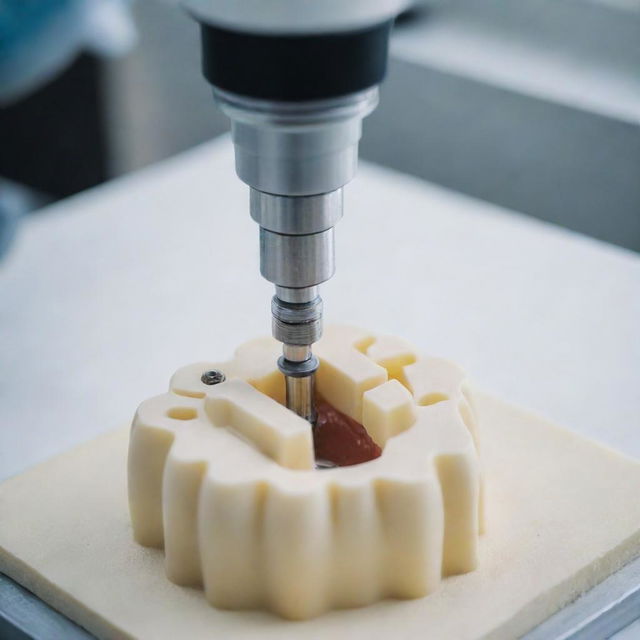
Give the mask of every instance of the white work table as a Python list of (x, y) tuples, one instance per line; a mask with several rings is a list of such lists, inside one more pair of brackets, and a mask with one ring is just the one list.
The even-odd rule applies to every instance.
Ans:
[[(0, 266), (2, 380), (0, 388), (0, 478), (14, 474), (85, 439), (130, 420), (139, 401), (165, 391), (171, 374), (182, 364), (197, 360), (227, 358), (237, 344), (258, 334), (269, 334), (271, 285), (260, 278), (258, 267), (258, 228), (248, 214), (248, 189), (235, 177), (230, 140), (223, 138), (175, 158), (54, 205), (26, 220), (14, 248)], [(425, 352), (450, 358), (463, 365), (477, 385), (635, 457), (640, 457), (640, 256), (533, 220), (366, 163), (346, 192), (345, 217), (337, 227), (337, 274), (322, 290), (326, 319), (404, 336)]]

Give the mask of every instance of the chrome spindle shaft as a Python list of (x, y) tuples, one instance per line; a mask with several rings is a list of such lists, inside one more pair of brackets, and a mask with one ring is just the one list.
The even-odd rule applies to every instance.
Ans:
[(285, 376), (286, 392), (286, 407), (313, 425), (316, 420), (316, 416), (314, 396), (315, 376), (312, 372), (312, 374), (302, 377)]

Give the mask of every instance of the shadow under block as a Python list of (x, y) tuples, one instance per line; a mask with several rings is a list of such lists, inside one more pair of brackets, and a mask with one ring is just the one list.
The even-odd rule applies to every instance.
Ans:
[(0, 485), (0, 569), (93, 633), (104, 638), (211, 638), (299, 640), (323, 637), (422, 639), (428, 638), (512, 638), (525, 632), (640, 553), (640, 464), (485, 394), (475, 393), (475, 404), (482, 432), (482, 457), (487, 480), (486, 534), (480, 538), (479, 569), (467, 574), (444, 579), (439, 590), (424, 599), (400, 601), (388, 600), (360, 609), (333, 611), (307, 622), (291, 622), (260, 611), (237, 612), (216, 610), (207, 603), (201, 590), (174, 585), (165, 577), (163, 551), (141, 547), (133, 541), (127, 502), (126, 467), (129, 427), (116, 430), (80, 446)]

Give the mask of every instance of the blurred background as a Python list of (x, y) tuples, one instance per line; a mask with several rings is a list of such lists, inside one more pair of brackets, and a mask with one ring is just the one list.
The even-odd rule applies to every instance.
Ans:
[[(415, 0), (412, 8), (398, 18), (391, 40), (389, 65), (378, 108), (365, 121), (359, 156), (370, 163), (347, 190), (347, 210), (338, 232), (339, 275), (326, 285), (328, 315), (409, 339), (423, 351), (455, 359), (485, 389), (638, 458), (640, 452), (638, 397), (640, 376), (640, 0)], [(0, 303), (0, 480), (128, 419), (140, 401), (164, 389), (171, 372), (186, 362), (230, 355), (230, 347), (269, 330), (272, 287), (258, 276), (258, 229), (248, 214), (248, 188), (234, 176), (231, 143), (225, 139), (144, 172), (146, 168), (226, 133), (230, 123), (214, 104), (211, 88), (201, 73), (199, 26), (174, 0), (0, 0)], [(0, 596), (0, 638), (6, 638), (1, 616), (18, 600)], [(602, 607), (624, 624), (608, 600)], [(638, 622), (625, 638), (640, 638)], [(40, 621), (27, 606), (25, 620)], [(300, 0), (307, 7), (324, 0)]]
[[(464, 193), (632, 250), (640, 251), (640, 0), (425, 0), (399, 19), (392, 38), (390, 65), (379, 108), (366, 121), (360, 156)], [(229, 122), (213, 105), (209, 87), (200, 74), (198, 26), (174, 2), (107, 0), (0, 0), (0, 250), (7, 251), (19, 227), (20, 216), (36, 213), (41, 206), (166, 158), (225, 132)]]

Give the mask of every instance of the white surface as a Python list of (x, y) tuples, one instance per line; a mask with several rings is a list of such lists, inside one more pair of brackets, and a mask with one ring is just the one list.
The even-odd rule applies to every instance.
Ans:
[(637, 71), (640, 58), (640, 16), (574, 2), (556, 2), (552, 0), (531, 0), (514, 3), (507, 0), (479, 0), (456, 2), (449, 1), (436, 8), (422, 20), (407, 24), (396, 30), (391, 41), (391, 51), (394, 56), (407, 61), (475, 79), (504, 89), (590, 111), (635, 124), (640, 123), (640, 75)]
[[(234, 177), (231, 143), (225, 137), (174, 159), (53, 206), (25, 224), (17, 243), (0, 270), (0, 351), (3, 365), (0, 393), (0, 476), (11, 475), (69, 446), (130, 419), (141, 400), (165, 390), (170, 373), (190, 361), (228, 358), (235, 344), (270, 331), (270, 285), (258, 275), (258, 228), (249, 216), (247, 188)], [(322, 290), (327, 320), (367, 326), (381, 333), (402, 335), (425, 353), (445, 356), (463, 365), (476, 383), (510, 401), (528, 406), (556, 421), (640, 458), (638, 391), (640, 387), (640, 258), (636, 255), (379, 168), (365, 165), (346, 193), (346, 214), (337, 227), (337, 275)]]

